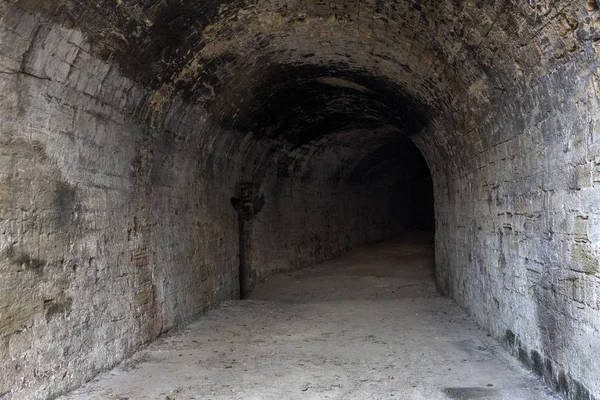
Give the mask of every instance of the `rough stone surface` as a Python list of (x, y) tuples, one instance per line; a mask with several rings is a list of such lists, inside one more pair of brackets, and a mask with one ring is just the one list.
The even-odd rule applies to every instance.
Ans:
[[(435, 197), (437, 286), (469, 311), (476, 321), (546, 381), (570, 399), (600, 399), (600, 317), (600, 232), (598, 88), (599, 16), (597, 1), (500, 0), (480, 1), (337, 0), (171, 1), (0, 0), (0, 279), (0, 355), (9, 361), (1, 365), (0, 395), (39, 399), (71, 388), (117, 362), (157, 334), (192, 318), (220, 300), (238, 296), (240, 263), (257, 280), (275, 270), (300, 266), (337, 254), (364, 241), (377, 240), (401, 230), (413, 208), (399, 214), (383, 197), (408, 205), (402, 185), (415, 179), (407, 138), (412, 139), (424, 155), (432, 175)], [(240, 209), (252, 211), (240, 234), (240, 215), (232, 205), (245, 183), (257, 194)]]
[[(80, 33), (48, 22), (45, 18), (16, 9), (2, 19), (0, 93), (0, 283), (0, 397), (26, 399), (45, 398), (75, 387), (99, 372), (110, 367), (164, 331), (194, 317), (221, 300), (237, 296), (236, 214), (220, 205), (228, 201), (233, 181), (200, 172), (208, 163), (199, 150), (203, 136), (188, 134), (191, 129), (201, 129), (195, 120), (167, 115), (162, 131), (140, 123), (136, 108), (149, 92), (119, 75), (114, 67), (92, 56)], [(228, 163), (225, 156), (210, 162), (210, 169)], [(181, 240), (186, 237), (203, 240)]]

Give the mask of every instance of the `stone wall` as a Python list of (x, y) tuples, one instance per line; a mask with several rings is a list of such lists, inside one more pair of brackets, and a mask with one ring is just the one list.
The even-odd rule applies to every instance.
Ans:
[[(152, 93), (120, 75), (117, 69), (91, 55), (80, 31), (63, 28), (44, 17), (16, 9), (3, 17), (0, 35), (0, 327), (0, 395), (13, 392), (17, 399), (45, 398), (73, 388), (116, 363), (162, 332), (194, 317), (221, 300), (238, 296), (237, 218), (228, 201), (235, 185), (235, 167), (224, 150), (210, 156), (201, 151), (213, 137), (202, 122), (198, 110), (186, 110), (182, 102), (162, 111), (158, 101), (152, 102)], [(163, 126), (148, 124), (148, 116), (164, 111)], [(225, 168), (234, 174), (221, 174)]]
[(572, 58), (570, 63), (559, 66), (534, 87), (515, 88), (497, 99), (494, 112), (481, 120), (476, 129), (489, 134), (487, 140), (479, 144), (479, 153), (447, 177), (435, 175), (437, 217), (436, 251), (439, 286), (471, 314), (526, 365), (566, 396), (573, 399), (595, 399), (600, 393), (597, 356), (600, 352), (600, 292), (599, 213), (597, 108), (593, 74), (580, 67), (589, 61), (585, 56)]

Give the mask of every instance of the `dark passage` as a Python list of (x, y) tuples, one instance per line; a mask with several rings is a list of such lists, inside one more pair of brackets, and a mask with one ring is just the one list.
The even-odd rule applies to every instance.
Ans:
[[(341, 255), (357, 245), (380, 241), (401, 235), (407, 231), (421, 231), (433, 233), (435, 223), (432, 179), (427, 165), (421, 153), (409, 139), (394, 131), (386, 140), (388, 144), (364, 154), (360, 160), (348, 159), (346, 168), (352, 169), (350, 174), (340, 163), (339, 156), (351, 143), (345, 142), (323, 145), (328, 147), (317, 151), (331, 152), (337, 171), (323, 180), (320, 176), (300, 177), (281, 175), (281, 169), (257, 182), (244, 182), (238, 185), (238, 197), (233, 197), (231, 201), (238, 214), (240, 275), (240, 291), (243, 298), (252, 291), (257, 283), (275, 271), (286, 269), (277, 264), (281, 252), (289, 249), (286, 242), (293, 235), (299, 235), (300, 243), (285, 262), (299, 268), (329, 258)], [(314, 153), (308, 152), (306, 158), (313, 162)], [(364, 134), (378, 135), (366, 127)], [(356, 156), (356, 148), (349, 155)], [(313, 173), (321, 174), (319, 168)]]
[(252, 290), (256, 284), (274, 272), (306, 266), (340, 255), (361, 244), (377, 242), (398, 236), (408, 229), (430, 231), (434, 230), (433, 185), (428, 166), (421, 152), (412, 141), (412, 137), (428, 127), (430, 110), (393, 81), (344, 63), (331, 63), (326, 66), (272, 63), (259, 72), (251, 68), (239, 74), (235, 83), (222, 82), (213, 88), (218, 95), (208, 103), (208, 110), (222, 128), (244, 133), (240, 179), (231, 202), (238, 213), (239, 227), (240, 290), (243, 297)]

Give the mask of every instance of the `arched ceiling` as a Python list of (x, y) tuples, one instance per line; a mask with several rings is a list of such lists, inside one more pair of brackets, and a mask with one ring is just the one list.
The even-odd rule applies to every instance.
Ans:
[[(270, 139), (286, 143), (288, 150), (316, 142), (328, 135), (335, 135), (331, 142), (352, 136), (366, 156), (390, 144), (388, 132), (412, 136), (432, 125), (446, 131), (442, 145), (458, 148), (464, 145), (456, 132), (469, 130), (494, 102), (495, 98), (522, 91), (572, 55), (585, 51), (597, 37), (597, 3), (591, 0), (582, 5), (569, 0), (353, 0), (253, 0), (249, 1), (185, 0), (63, 0), (59, 1), (23, 0), (21, 4), (30, 8), (39, 8), (87, 32), (94, 53), (118, 65), (122, 72), (154, 90), (153, 102), (160, 105), (177, 94), (203, 104), (213, 118), (226, 129), (252, 133), (259, 140)], [(354, 132), (364, 132), (369, 127), (373, 133), (370, 137), (382, 140), (361, 141)]]

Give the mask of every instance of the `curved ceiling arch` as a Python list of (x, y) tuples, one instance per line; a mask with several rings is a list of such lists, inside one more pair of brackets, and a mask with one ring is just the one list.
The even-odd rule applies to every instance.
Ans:
[[(428, 128), (436, 139), (420, 145), (422, 151), (444, 155), (445, 162), (452, 162), (458, 152), (468, 160), (478, 155), (473, 143), (487, 140), (484, 134), (477, 131), (477, 121), (485, 119), (487, 110), (509, 93), (517, 96), (575, 54), (589, 50), (596, 36), (595, 1), (588, 2), (586, 12), (567, 1), (468, 0), (366, 0), (362, 1), (280, 0), (265, 1), (145, 0), (99, 1), (93, 6), (82, 0), (51, 2), (24, 0), (23, 5), (46, 10), (55, 16), (76, 25), (88, 35), (94, 52), (116, 63), (125, 74), (155, 90), (152, 102), (158, 98), (161, 104), (179, 96), (204, 105), (212, 118), (222, 127), (253, 135), (263, 147), (263, 158), (272, 157), (271, 147), (283, 143), (299, 146), (318, 140), (324, 135), (392, 124), (404, 136), (414, 136)], [(276, 143), (265, 145), (263, 138), (273, 139)], [(382, 148), (390, 143), (381, 141)]]

